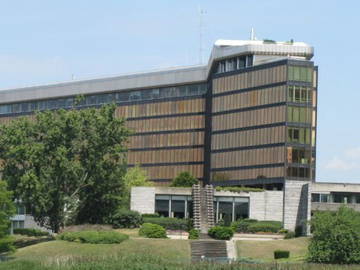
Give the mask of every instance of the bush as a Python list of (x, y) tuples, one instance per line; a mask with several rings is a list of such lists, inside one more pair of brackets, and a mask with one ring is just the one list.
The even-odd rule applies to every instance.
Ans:
[(220, 240), (230, 240), (232, 237), (234, 232), (233, 231), (231, 227), (215, 226), (216, 227), (212, 227), (208, 232), (209, 235), (214, 238)]
[(138, 212), (124, 209), (119, 209), (113, 216), (111, 219), (111, 222), (114, 228), (135, 228), (140, 227), (140, 226), (143, 222), (142, 217)]
[(197, 179), (188, 172), (181, 172), (179, 175), (172, 180), (171, 187), (191, 187), (195, 184), (198, 184), (199, 182)]
[(142, 214), (142, 218), (156, 218), (161, 216), (157, 213), (152, 213), (154, 214)]
[(6, 237), (0, 239), (0, 253), (7, 252), (11, 252), (15, 251), (14, 242), (14, 241), (13, 237), (10, 236), (6, 236)]
[(289, 239), (297, 237), (296, 236), (295, 232), (290, 231), (286, 233), (284, 237), (284, 239)]
[(360, 213), (352, 209), (342, 206), (335, 212), (328, 211), (316, 212), (312, 218), (311, 223), (313, 230), (313, 236), (310, 241), (308, 249), (308, 261), (318, 263), (343, 264), (356, 264), (360, 263)]
[(282, 226), (281, 222), (275, 221), (259, 221), (254, 223), (253, 223), (248, 226), (248, 231), (252, 233), (262, 232), (277, 233), (282, 227)]
[(57, 239), (73, 242), (87, 243), (94, 244), (116, 244), (120, 243), (129, 238), (128, 235), (123, 234), (115, 231), (81, 231), (79, 232), (65, 232), (59, 235)]
[(189, 232), (189, 239), (196, 240), (194, 239), (199, 239), (199, 237), (200, 231), (195, 229), (191, 229)]
[(46, 236), (50, 235), (50, 233), (45, 231), (42, 231), (38, 229), (21, 228), (17, 228), (13, 230), (13, 233), (16, 234), (24, 235), (29, 236)]
[(141, 226), (141, 227), (139, 231), (139, 235), (142, 236), (150, 238), (167, 238), (166, 233), (166, 229), (161, 226), (157, 224), (145, 223)]
[(283, 228), (279, 230), (278, 233), (283, 234), (287, 234), (289, 231), (287, 229), (283, 229)]
[(243, 187), (232, 186), (228, 187), (217, 186), (215, 189), (217, 190), (215, 191), (226, 191), (238, 193), (245, 192), (263, 192), (264, 190), (263, 188), (259, 188)]
[(248, 227), (252, 224), (257, 222), (257, 220), (253, 219), (241, 219), (234, 222), (232, 222), (231, 226), (235, 232), (242, 233), (247, 233), (249, 232)]
[(275, 250), (274, 253), (274, 259), (289, 258), (290, 256), (290, 251), (284, 250)]
[(159, 225), (163, 227), (168, 230), (183, 230), (187, 231), (190, 229), (189, 226), (189, 222), (187, 219), (169, 218), (161, 217), (159, 218), (145, 218), (143, 219), (144, 223), (150, 223)]

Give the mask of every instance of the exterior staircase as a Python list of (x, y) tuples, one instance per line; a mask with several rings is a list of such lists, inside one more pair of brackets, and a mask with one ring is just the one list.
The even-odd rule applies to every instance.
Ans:
[(208, 236), (208, 230), (215, 225), (214, 222), (214, 189), (212, 185), (207, 185), (203, 187), (199, 185), (194, 185), (192, 188), (193, 205), (194, 221), (194, 228), (200, 231), (200, 240), (191, 241), (191, 253), (193, 261), (208, 260), (228, 260), (227, 247), (226, 241), (215, 240)]

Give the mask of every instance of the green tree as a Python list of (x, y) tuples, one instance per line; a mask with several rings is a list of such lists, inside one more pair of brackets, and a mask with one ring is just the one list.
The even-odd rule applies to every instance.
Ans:
[(0, 127), (0, 160), (2, 160), (1, 170), (3, 177), (8, 183), (16, 198), (21, 198), (39, 224), (58, 232), (72, 215), (77, 222), (103, 223), (110, 214), (118, 207), (124, 188), (124, 182), (123, 178), (126, 171), (126, 150), (125, 145), (130, 132), (125, 126), (125, 121), (115, 117), (115, 105), (108, 105), (98, 109), (92, 108), (80, 110), (62, 110), (39, 112), (32, 119), (26, 118), (20, 118)]
[(360, 263), (360, 213), (352, 209), (342, 206), (337, 212), (323, 211), (316, 212), (311, 221), (313, 235), (308, 250), (308, 260), (311, 262), (322, 263), (347, 264)]
[(6, 182), (0, 180), (0, 238), (4, 238), (8, 233), (9, 231), (10, 219), (15, 213), (15, 207), (12, 196), (12, 192), (8, 191)]
[(181, 172), (179, 175), (172, 180), (171, 187), (191, 187), (195, 184), (198, 184), (199, 182), (195, 177), (190, 174), (190, 172)]
[(125, 187), (124, 194), (123, 199), (124, 197), (124, 204), (122, 205), (126, 205), (128, 208), (130, 205), (130, 197), (131, 189), (132, 187), (141, 186), (153, 186), (153, 182), (149, 181), (148, 177), (147, 172), (138, 165), (128, 169), (124, 177)]

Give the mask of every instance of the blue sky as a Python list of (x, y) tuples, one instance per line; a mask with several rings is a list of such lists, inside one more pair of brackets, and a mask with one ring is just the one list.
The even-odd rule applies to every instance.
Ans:
[(251, 27), (255, 28), (257, 38), (264, 39), (305, 41), (315, 47), (314, 61), (319, 67), (318, 135), (317, 160), (317, 181), (360, 182), (360, 131), (359, 110), (360, 90), (357, 81), (360, 71), (360, 33), (360, 1), (310, 0), (295, 1), (291, 0), (265, 0), (181, 1), (135, 0), (71, 1), (67, 0), (57, 1), (10, 1), (0, 0), (0, 89), (70, 80), (73, 76), (78, 79), (174, 66), (195, 64), (199, 63), (199, 25), (198, 6), (205, 10), (203, 33), (203, 60), (207, 59), (214, 41), (218, 39), (248, 39)]

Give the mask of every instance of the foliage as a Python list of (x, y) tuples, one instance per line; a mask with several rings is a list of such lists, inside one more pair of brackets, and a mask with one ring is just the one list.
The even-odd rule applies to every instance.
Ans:
[(61, 232), (68, 232), (85, 231), (112, 231), (113, 229), (112, 225), (104, 224), (85, 224), (87, 223), (79, 225), (74, 225), (68, 226), (62, 229)]
[(148, 177), (147, 172), (138, 165), (128, 169), (124, 177), (125, 186), (124, 197), (124, 201), (127, 205), (128, 208), (130, 205), (130, 199), (131, 189), (132, 187), (143, 186), (153, 186), (153, 182), (149, 181)]
[(216, 186), (216, 191), (228, 191), (237, 193), (246, 192), (263, 192), (264, 190), (265, 189), (259, 188), (244, 187), (230, 186), (231, 187)]
[(284, 239), (291, 239), (296, 237), (296, 236), (295, 232), (290, 231), (286, 233), (284, 237)]
[(208, 232), (209, 235), (214, 238), (220, 240), (230, 240), (232, 237), (234, 233), (231, 227), (215, 226), (211, 228), (210, 228)]
[(275, 250), (274, 253), (274, 259), (289, 258), (290, 256), (290, 251), (284, 250)]
[(39, 230), (39, 229), (20, 228), (19, 228), (15, 229), (13, 231), (14, 234), (17, 234), (29, 236), (48, 236), (49, 234), (49, 232)]
[(199, 239), (200, 233), (200, 231), (196, 229), (191, 229), (189, 232), (189, 239), (194, 240)]
[(172, 180), (171, 187), (191, 187), (195, 184), (197, 184), (200, 182), (193, 176), (192, 176), (190, 172), (182, 172)]
[(157, 213), (152, 213), (154, 214), (142, 214), (142, 218), (157, 218), (161, 216)]
[(81, 231), (79, 232), (65, 232), (59, 235), (58, 237), (61, 241), (62, 240), (73, 242), (87, 243), (94, 244), (117, 244), (122, 242), (128, 239), (129, 237), (130, 236), (114, 231)]
[(14, 238), (10, 236), (5, 236), (0, 239), (0, 253), (9, 252), (13, 252), (15, 251), (14, 242)]
[(169, 218), (163, 217), (159, 217), (161, 218), (143, 218), (144, 222), (144, 223), (148, 223), (157, 224), (163, 227), (168, 230), (188, 230), (189, 228), (189, 223), (187, 219)]
[(99, 109), (93, 108), (78, 110), (61, 110), (38, 112), (34, 117), (16, 119), (5, 125), (0, 125), (0, 158), (2, 162), (2, 178), (9, 183), (9, 188), (14, 191), (15, 198), (21, 198), (38, 223), (56, 232), (68, 222), (71, 218), (78, 223), (104, 223), (108, 217), (122, 202), (121, 197), (124, 191), (124, 183), (123, 179), (126, 169), (126, 150), (125, 145), (130, 132), (125, 126), (125, 120), (115, 117), (116, 105), (107, 105)]
[(0, 180), (0, 232), (0, 239), (4, 237), (9, 234), (10, 219), (15, 213), (15, 206), (12, 199), (12, 195), (13, 193), (7, 190), (7, 183), (3, 181)]
[(310, 242), (308, 260), (312, 262), (321, 263), (332, 263), (343, 264), (360, 263), (360, 213), (352, 209), (342, 206), (338, 211), (332, 212), (328, 211), (320, 212), (316, 212), (312, 219), (311, 224), (313, 227), (313, 236)]
[(240, 219), (236, 221), (231, 223), (231, 227), (233, 228), (234, 232), (243, 233), (247, 233), (249, 232), (248, 227), (252, 224), (257, 222), (257, 220), (253, 219)]
[(120, 209), (116, 211), (116, 213), (112, 216), (111, 221), (111, 222), (114, 228), (135, 228), (140, 227), (141, 223), (143, 222), (142, 217), (138, 212), (125, 209)]
[(161, 226), (157, 224), (145, 223), (141, 226), (141, 227), (139, 231), (139, 235), (142, 236), (149, 238), (167, 238), (166, 233), (166, 229)]
[(258, 221), (254, 223), (253, 223), (248, 226), (248, 231), (252, 233), (263, 232), (277, 233), (282, 227), (282, 223), (278, 221)]
[(278, 233), (283, 234), (285, 234), (289, 232), (289, 230), (283, 228), (279, 230)]

